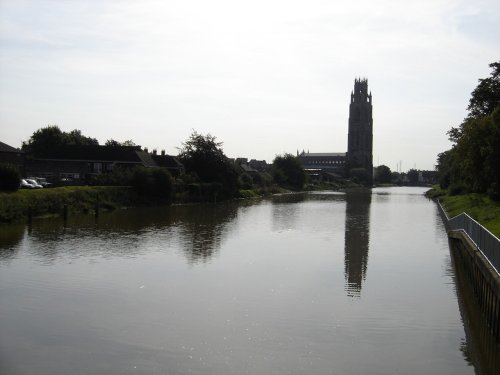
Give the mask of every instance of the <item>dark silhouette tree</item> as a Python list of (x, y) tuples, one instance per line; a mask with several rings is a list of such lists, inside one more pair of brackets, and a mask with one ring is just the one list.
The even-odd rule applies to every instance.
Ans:
[(99, 145), (97, 139), (83, 136), (80, 130), (73, 130), (68, 133), (64, 132), (56, 125), (49, 125), (49, 126), (36, 130), (30, 138), (22, 144), (22, 150), (33, 154), (36, 156), (41, 156), (61, 146), (72, 145)]
[(302, 189), (305, 183), (306, 179), (306, 175), (302, 166), (298, 158), (290, 154), (287, 153), (282, 156), (280, 155), (276, 156), (273, 162), (272, 171), (275, 182), (286, 187), (298, 190)]
[(0, 191), (15, 191), (19, 188), (20, 182), (20, 175), (17, 169), (13, 165), (6, 163), (0, 163)]
[(195, 174), (201, 182), (208, 183), (219, 183), (222, 187), (222, 193), (228, 196), (234, 195), (238, 189), (238, 174), (234, 166), (225, 155), (222, 149), (222, 142), (218, 142), (215, 136), (209, 134), (205, 135), (193, 131), (186, 142), (185, 141), (179, 149), (179, 159), (184, 165), (186, 173)]
[(390, 183), (392, 179), (392, 173), (389, 167), (385, 165), (381, 165), (375, 168), (375, 181), (379, 183)]

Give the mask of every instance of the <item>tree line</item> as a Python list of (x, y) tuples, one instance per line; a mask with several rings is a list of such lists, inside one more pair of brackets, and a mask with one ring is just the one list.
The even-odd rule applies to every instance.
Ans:
[(453, 145), (449, 150), (443, 152), (438, 155), (436, 168), (438, 172), (440, 188), (447, 189), (451, 195), (470, 193), (487, 193), (493, 200), (500, 200), (500, 61), (489, 64), (492, 71), (489, 77), (481, 79), (471, 95), (467, 109), (467, 116), (460, 125), (451, 128), (447, 133)]
[[(97, 185), (129, 185), (134, 187), (141, 195), (154, 198), (158, 200), (173, 193), (185, 194), (205, 200), (209, 197), (224, 199), (238, 196), (240, 189), (253, 189), (264, 193), (274, 186), (279, 186), (294, 190), (299, 190), (303, 188), (306, 181), (306, 175), (298, 159), (291, 154), (277, 155), (268, 171), (262, 171), (250, 174), (242, 171), (225, 155), (222, 147), (223, 143), (210, 134), (204, 135), (194, 131), (179, 148), (177, 157), (184, 166), (185, 174), (179, 177), (174, 183), (172, 177), (164, 168), (115, 168), (112, 172), (99, 175), (94, 177), (93, 183)], [(22, 143), (22, 149), (29, 158), (41, 157), (62, 147), (71, 146), (99, 146), (97, 139), (83, 135), (81, 131), (76, 129), (69, 132), (62, 131), (57, 125), (50, 125), (35, 131), (28, 140)], [(0, 190), (18, 190), (20, 177), (15, 167), (3, 165), (0, 168), (1, 181)], [(111, 139), (106, 141), (105, 147), (131, 146), (142, 149), (131, 140), (121, 142)]]

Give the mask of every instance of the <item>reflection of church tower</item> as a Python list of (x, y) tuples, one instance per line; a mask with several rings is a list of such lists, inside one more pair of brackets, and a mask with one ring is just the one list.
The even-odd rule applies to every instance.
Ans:
[(373, 146), (372, 148), (373, 134), (372, 103), (372, 95), (368, 91), (368, 83), (366, 79), (356, 79), (353, 92), (351, 94), (351, 99), (349, 112), (348, 145), (347, 157), (348, 171), (353, 168), (364, 168), (368, 175), (369, 183), (371, 186), (373, 170)]
[(352, 191), (346, 193), (345, 245), (345, 289), (348, 296), (355, 297), (359, 297), (361, 292), (362, 284), (366, 276), (368, 259), (369, 241), (369, 236), (371, 192), (363, 190), (361, 191)]

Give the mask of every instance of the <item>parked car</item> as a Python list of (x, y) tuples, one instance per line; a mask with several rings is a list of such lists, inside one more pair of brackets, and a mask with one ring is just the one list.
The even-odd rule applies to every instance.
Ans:
[(53, 184), (48, 182), (47, 182), (46, 178), (38, 177), (28, 177), (28, 179), (33, 180), (34, 180), (40, 185), (44, 187), (49, 187)]
[(32, 179), (25, 179), (27, 183), (31, 184), (33, 187), (34, 188), (43, 188), (43, 186), (39, 184), (36, 180)]
[(31, 189), (35, 188), (34, 186), (25, 179), (21, 179), (20, 184), (20, 188), (24, 188)]

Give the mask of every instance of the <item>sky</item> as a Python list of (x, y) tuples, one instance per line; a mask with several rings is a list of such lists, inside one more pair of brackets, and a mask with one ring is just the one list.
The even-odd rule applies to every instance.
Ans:
[(500, 59), (500, 0), (420, 0), (416, 1), (370, 0), (344, 1), (326, 0), (255, 0), (251, 1), (221, 0), (57, 0), (0, 0), (0, 141), (19, 148), (38, 128), (57, 124), (64, 132), (79, 128), (85, 136), (97, 138), (101, 144), (111, 138), (119, 141), (132, 140), (139, 145), (174, 155), (193, 131), (214, 136), (220, 141), (227, 156), (272, 161), (277, 154), (301, 152), (347, 152), (348, 109), (355, 78), (366, 78), (373, 97), (374, 144), (373, 165), (385, 164), (393, 170), (434, 169), (437, 154), (452, 147), (445, 132), (463, 120), (471, 93), (480, 78), (487, 78), (492, 70), (487, 65)]

